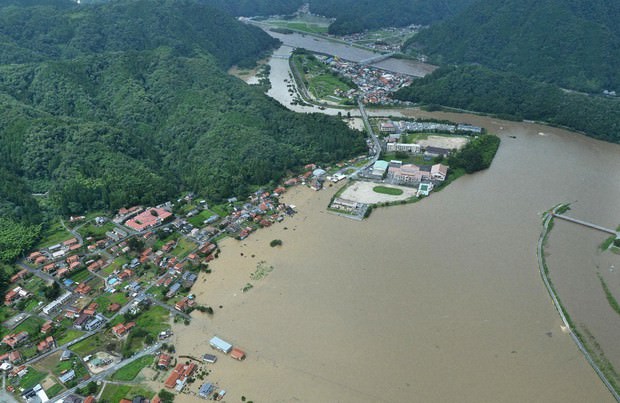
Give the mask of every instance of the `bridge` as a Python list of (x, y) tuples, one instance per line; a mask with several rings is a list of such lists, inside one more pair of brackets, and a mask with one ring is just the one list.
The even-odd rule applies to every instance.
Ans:
[(561, 219), (581, 225), (590, 228), (607, 233), (613, 235), (618, 235), (618, 232), (612, 229), (610, 229), (591, 223), (577, 219), (564, 215), (560, 214), (552, 213), (553, 216)]
[(279, 59), (284, 59), (288, 60), (289, 59), (289, 55), (284, 55), (274, 54), (273, 53), (272, 58)]
[(381, 61), (388, 59), (394, 56), (395, 52), (391, 52), (389, 53), (383, 54), (366, 59), (359, 61), (359, 63), (363, 65), (367, 65), (380, 62)]

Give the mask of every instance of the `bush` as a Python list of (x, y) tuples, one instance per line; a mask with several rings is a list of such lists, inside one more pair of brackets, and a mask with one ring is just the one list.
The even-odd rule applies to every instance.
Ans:
[(271, 241), (270, 244), (271, 247), (281, 246), (282, 245), (282, 241), (279, 239), (275, 239)]

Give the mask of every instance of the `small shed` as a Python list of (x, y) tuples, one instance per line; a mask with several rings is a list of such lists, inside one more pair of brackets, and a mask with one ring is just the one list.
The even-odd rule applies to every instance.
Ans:
[(213, 337), (210, 341), (210, 345), (214, 348), (221, 351), (226, 354), (228, 354), (232, 349), (232, 345), (229, 343), (217, 337)]
[(204, 354), (203, 357), (203, 361), (209, 363), (214, 363), (217, 361), (217, 357), (215, 355), (209, 354)]
[(231, 352), (231, 357), (240, 361), (244, 359), (245, 359), (246, 356), (244, 351), (240, 349), (236, 348), (233, 348)]

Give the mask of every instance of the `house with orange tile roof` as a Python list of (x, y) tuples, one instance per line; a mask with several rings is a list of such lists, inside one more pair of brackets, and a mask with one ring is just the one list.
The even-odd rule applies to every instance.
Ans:
[(38, 351), (41, 352), (47, 351), (55, 346), (55, 342), (53, 337), (48, 335), (45, 339), (38, 343), (37, 348)]
[(50, 320), (48, 320), (41, 326), (40, 333), (45, 334), (49, 333), (53, 328), (53, 322)]
[(11, 277), (10, 282), (13, 283), (14, 283), (24, 278), (25, 278), (28, 273), (29, 272), (25, 269), (23, 269)]
[(164, 384), (166, 388), (172, 389), (173, 388), (178, 391), (182, 390), (186, 383), (188, 378), (192, 375), (197, 365), (193, 363), (187, 364), (179, 363), (174, 369)]
[(127, 334), (136, 324), (135, 322), (130, 322), (126, 324), (120, 323), (113, 327), (112, 328), (112, 332), (119, 338), (120, 338)]

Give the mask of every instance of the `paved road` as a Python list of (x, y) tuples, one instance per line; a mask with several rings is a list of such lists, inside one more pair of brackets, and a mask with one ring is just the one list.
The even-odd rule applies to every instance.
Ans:
[(370, 167), (380, 158), (381, 148), (379, 140), (371, 126), (368, 117), (365, 107), (362, 101), (358, 100), (358, 105), (362, 119), (371, 139), (374, 144), (375, 153), (366, 165), (357, 169), (353, 173), (349, 175), (350, 178), (354, 177), (360, 172)]
[(98, 374), (94, 375), (90, 378), (80, 383), (74, 387), (70, 389), (51, 399), (50, 402), (56, 402), (67, 397), (69, 395), (75, 392), (76, 390), (85, 386), (92, 381), (97, 382), (102, 380), (109, 375), (113, 374), (115, 372), (119, 369), (146, 355), (152, 354), (158, 350), (159, 350), (162, 344), (161, 343), (157, 343), (152, 346), (129, 358), (118, 363), (104, 371)]

